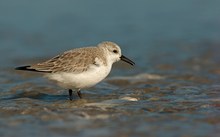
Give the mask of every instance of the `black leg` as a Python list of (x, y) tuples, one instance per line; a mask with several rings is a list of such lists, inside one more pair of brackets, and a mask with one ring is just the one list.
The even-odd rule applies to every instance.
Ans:
[(72, 92), (73, 92), (72, 89), (69, 89), (69, 100), (73, 101), (71, 100), (73, 99)]
[(80, 99), (82, 99), (82, 96), (79, 88), (77, 91), (77, 93)]

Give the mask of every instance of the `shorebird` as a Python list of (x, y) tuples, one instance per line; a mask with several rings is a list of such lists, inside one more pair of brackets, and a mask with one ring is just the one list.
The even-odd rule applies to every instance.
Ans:
[(77, 93), (80, 99), (82, 96), (80, 90), (91, 87), (95, 85), (104, 79), (111, 72), (112, 64), (120, 60), (127, 62), (131, 65), (135, 64), (133, 61), (122, 55), (120, 47), (115, 43), (106, 41), (98, 44), (97, 46), (91, 47), (78, 48), (67, 51), (48, 60), (47, 61), (31, 65), (28, 65), (15, 68), (17, 70), (24, 70), (29, 71), (42, 72), (47, 79), (54, 81), (62, 88), (68, 89), (69, 93), (69, 99), (72, 100), (73, 98), (73, 94), (72, 96), (73, 88)]

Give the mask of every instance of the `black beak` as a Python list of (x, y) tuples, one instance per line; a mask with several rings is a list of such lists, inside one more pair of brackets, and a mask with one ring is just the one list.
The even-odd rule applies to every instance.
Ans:
[(135, 63), (126, 57), (122, 55), (120, 56), (122, 57), (120, 57), (122, 61), (126, 62), (127, 63), (128, 63), (133, 66), (135, 65)]

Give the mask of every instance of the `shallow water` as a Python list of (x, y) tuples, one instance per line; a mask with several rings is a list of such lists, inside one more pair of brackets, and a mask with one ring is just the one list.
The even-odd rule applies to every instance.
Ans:
[[(65, 1), (61, 2), (53, 0), (48, 3), (44, 1), (32, 2), (22, 0), (13, 2), (5, 1), (0, 2), (0, 51), (1, 55), (0, 78), (0, 136), (22, 136), (26, 137), (33, 136), (77, 136), (82, 137), (87, 136), (91, 137), (136, 136), (157, 136), (170, 137), (181, 136), (185, 137), (206, 136), (214, 137), (220, 135), (220, 71), (219, 10), (219, 2), (210, 0), (209, 2), (188, 0), (180, 2), (172, 1), (161, 2), (149, 1), (144, 2), (126, 1), (122, 0), (116, 4), (112, 2), (75, 2)], [(137, 66), (133, 67), (121, 62), (115, 64), (109, 77), (94, 87), (82, 91), (83, 99), (79, 99), (75, 94), (73, 102), (68, 100), (68, 92), (41, 77), (41, 74), (28, 72), (14, 71), (14, 67), (44, 60), (66, 50), (84, 45), (95, 44), (104, 40), (115, 41), (121, 45), (123, 53), (135, 61)]]

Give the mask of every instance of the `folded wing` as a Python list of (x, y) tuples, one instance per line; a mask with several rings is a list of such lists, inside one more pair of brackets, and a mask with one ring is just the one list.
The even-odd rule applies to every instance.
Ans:
[(91, 48), (87, 50), (84, 49), (84, 50), (77, 49), (79, 50), (72, 50), (65, 52), (64, 53), (44, 62), (36, 64), (29, 66), (24, 66), (16, 68), (18, 70), (22, 70), (33, 71), (50, 73), (67, 72), (76, 73), (80, 73), (89, 69), (90, 65), (95, 64), (95, 57), (90, 55), (93, 53), (89, 52), (93, 49)]

